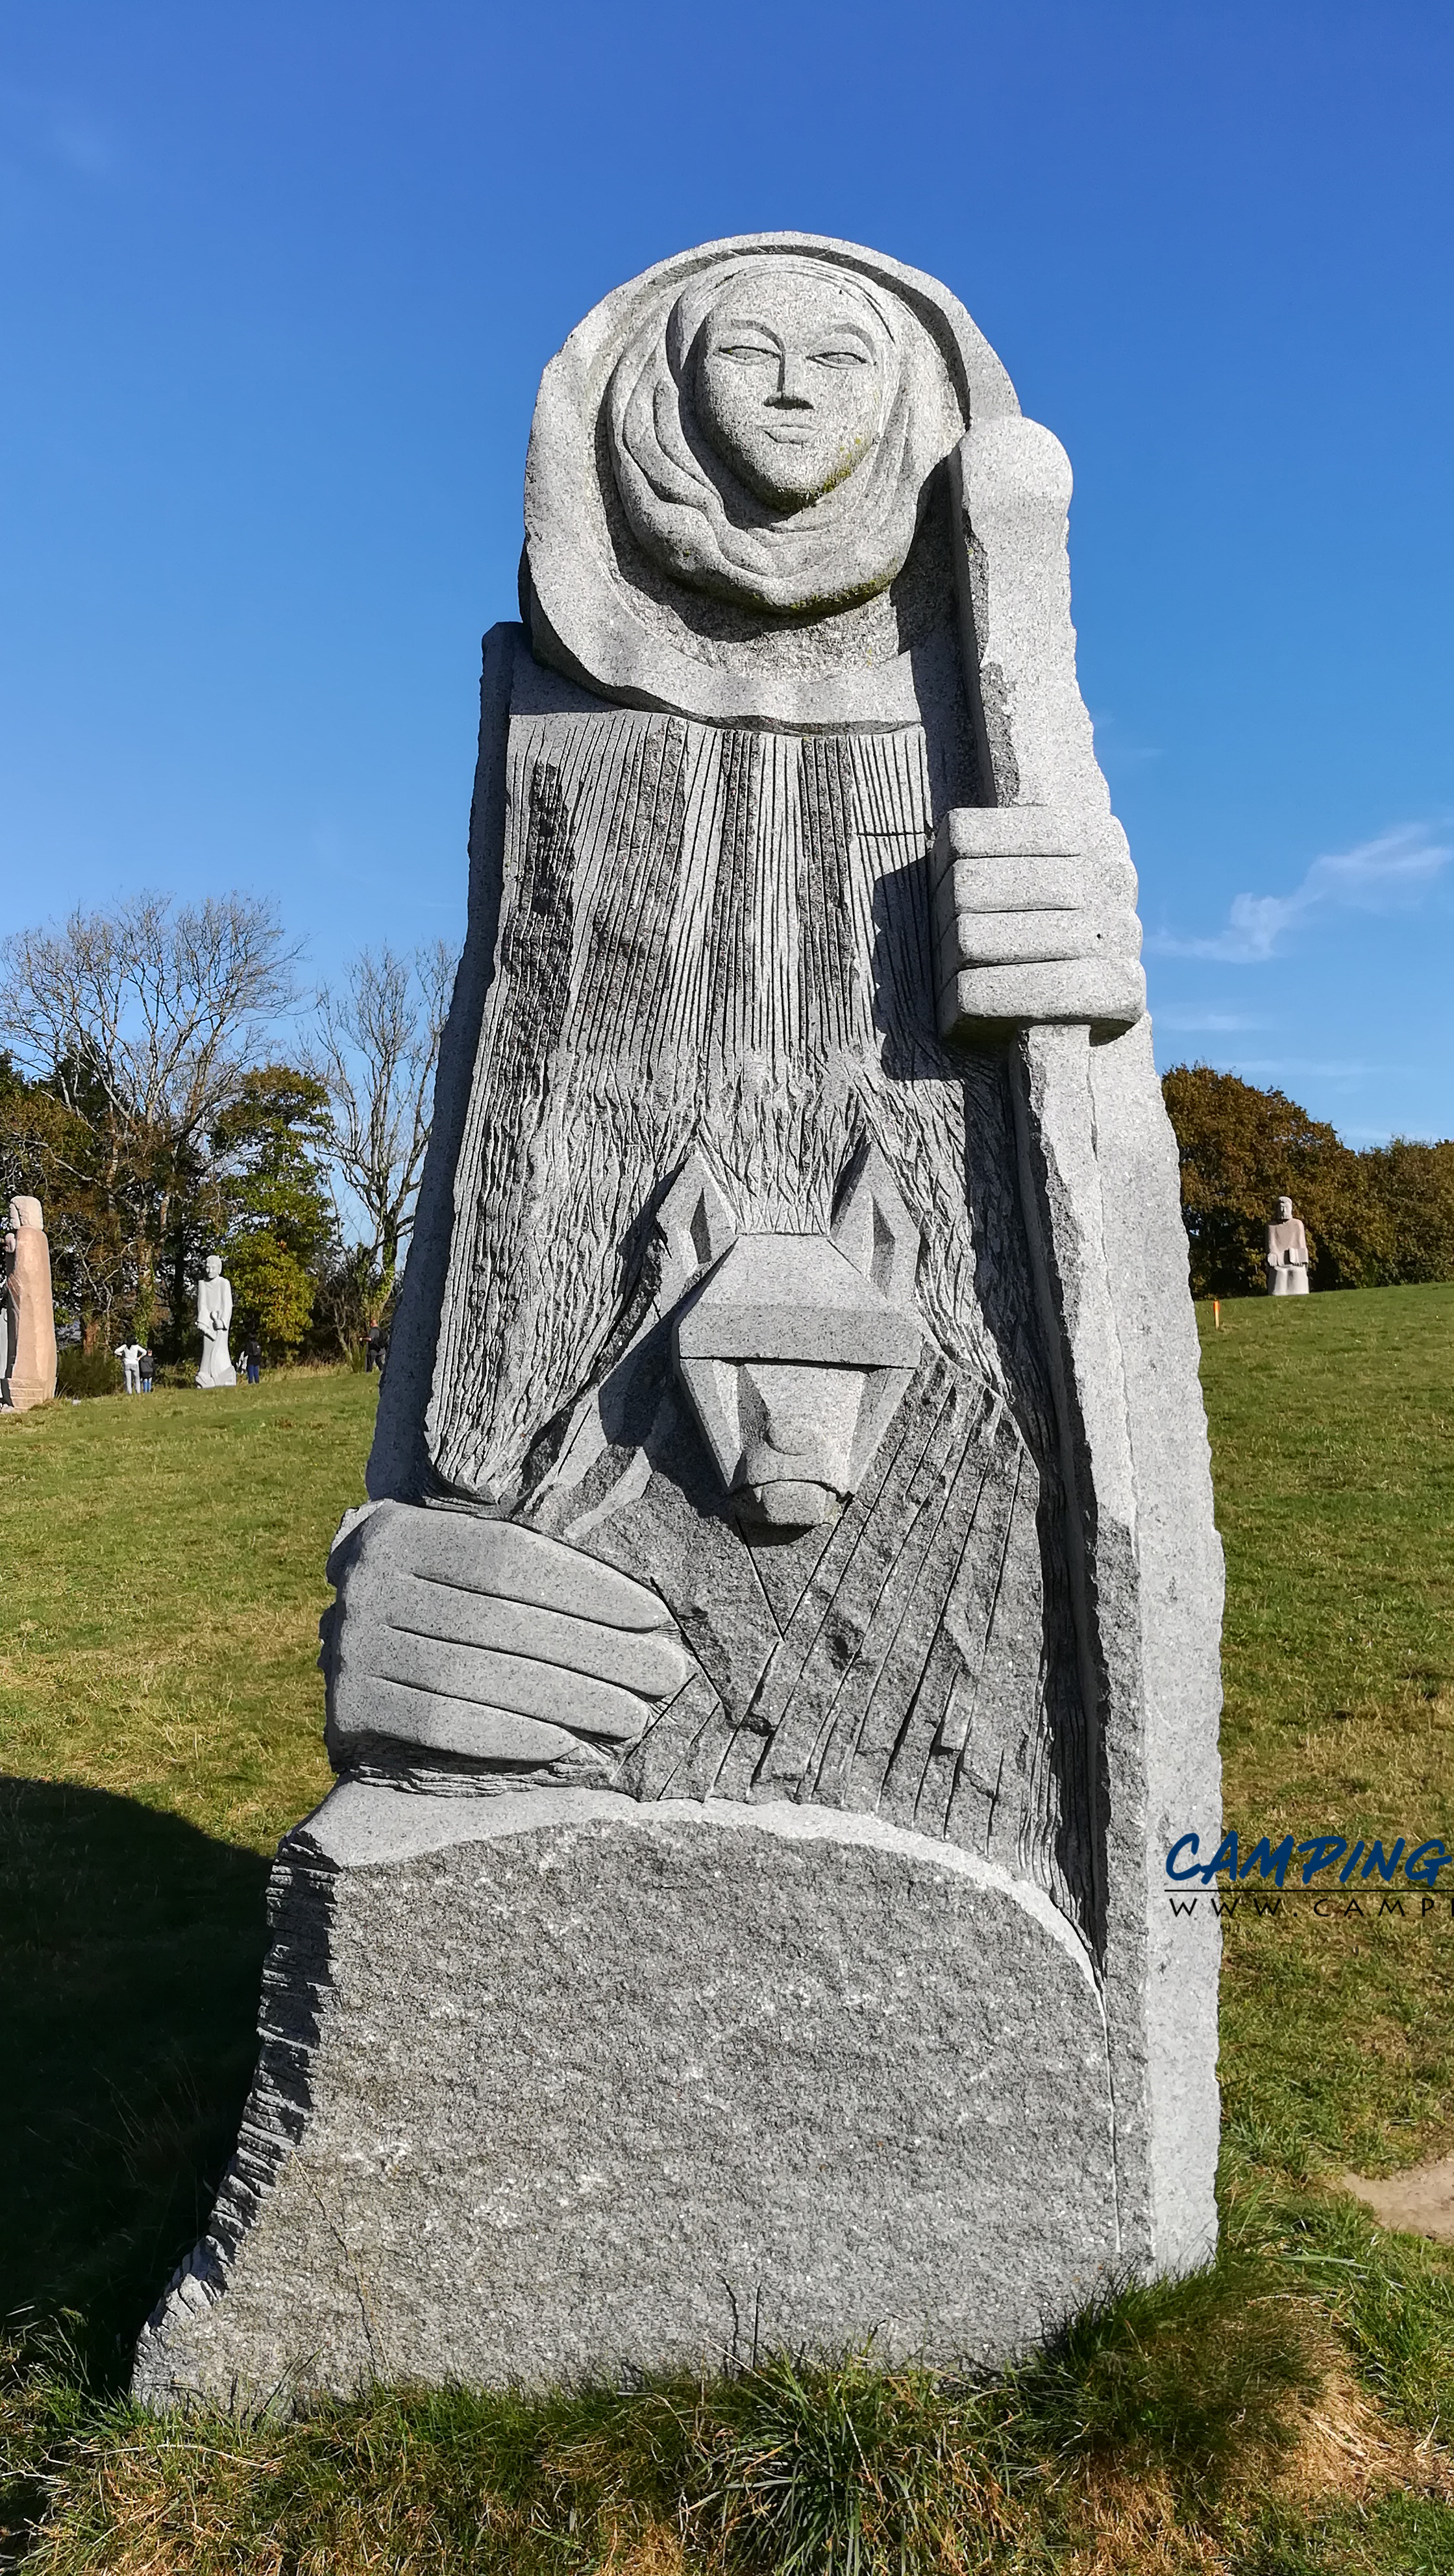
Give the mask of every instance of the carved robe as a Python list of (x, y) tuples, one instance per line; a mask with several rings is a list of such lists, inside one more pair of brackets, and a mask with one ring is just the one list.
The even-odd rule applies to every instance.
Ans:
[[(795, 1798), (875, 1810), (959, 1842), (1038, 1882), (1092, 1938), (1094, 1877), (1088, 1747), (1073, 1674), (1058, 1471), (1016, 1183), (1014, 1137), (1002, 1065), (951, 1059), (935, 1037), (928, 861), (936, 801), (974, 784), (968, 728), (931, 706), (931, 726), (809, 735), (736, 729), (606, 707), (540, 669), (521, 646), (513, 668), (500, 922), (455, 1187), (456, 1220), (430, 1424), (434, 1466), (443, 1483), (614, 1562), (662, 1592), (703, 1669), (618, 1771), (637, 1794)], [(652, 1210), (692, 1152), (704, 1155), (740, 1228), (792, 1236), (827, 1230), (841, 1179), (866, 1144), (880, 1149), (923, 1236), (917, 1299), (928, 1333), (922, 1361), (866, 1483), (831, 1529), (748, 1538), (732, 1513), (676, 1389), (660, 1327), (625, 1370), (617, 1365), (652, 1294)]]

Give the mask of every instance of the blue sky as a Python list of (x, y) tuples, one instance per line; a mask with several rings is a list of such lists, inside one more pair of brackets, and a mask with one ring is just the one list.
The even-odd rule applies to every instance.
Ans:
[(1160, 1061), (1197, 1056), (1282, 1086), (1354, 1140), (1454, 1133), (1454, 1071), (1445, 1035), (1454, 928), (1450, 435), (1454, 14), (1445, 1), (1191, 6), (1064, 0), (937, 6), (746, 0), (728, 15), (682, 6), (354, 0), (0, 0), (0, 928), (138, 887), (274, 892), (320, 974), (367, 938), (460, 937), (480, 631), (514, 609), (524, 445), (541, 365), (600, 293), (668, 251), (713, 235), (786, 224), (851, 236), (933, 270), (960, 293), (1076, 467), (1071, 549), (1083, 685), (1139, 870)]

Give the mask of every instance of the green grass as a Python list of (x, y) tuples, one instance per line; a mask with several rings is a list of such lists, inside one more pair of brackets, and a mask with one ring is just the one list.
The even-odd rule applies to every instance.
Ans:
[(6, 1572), (7, 1613), (0, 1662), (0, 1719), (7, 1770), (117, 1794), (182, 1818), (202, 1832), (263, 1855), (326, 1788), (315, 1626), (327, 1598), (323, 1555), (343, 1510), (360, 1501), (378, 1380), (342, 1371), (278, 1371), (260, 1385), (204, 1396), (191, 1389), (55, 1405), (0, 1425), (0, 1540)]
[[(118, 2396), (129, 2336), (207, 2207), (250, 2071), (267, 1853), (326, 1787), (315, 1635), (327, 1538), (360, 1491), (373, 1382), (302, 1372), (218, 1399), (182, 1392), (57, 1407), (0, 1427), (0, 1527), (9, 1614), (0, 1670), (6, 1809), (4, 2063), (20, 2070), (0, 2168), (0, 2302), (17, 2329), (3, 2426), (16, 2532), (45, 2498), (35, 2576), (223, 2576), (223, 2571), (656, 2576), (776, 2569), (901, 2576), (907, 2571), (1224, 2571), (1224, 2576), (1451, 2576), (1454, 2490), (1440, 2444), (1454, 2415), (1454, 2255), (1382, 2230), (1335, 2186), (1345, 2169), (1388, 2170), (1454, 2144), (1454, 1922), (1313, 1916), (1229, 1921), (1224, 1999), (1224, 2254), (1193, 2282), (1122, 2290), (1019, 2370), (974, 2380), (875, 2368), (869, 2355), (806, 2370), (779, 2354), (735, 2378), (524, 2395), (382, 2389), (290, 2422), (151, 2421)], [(1219, 1520), (1228, 1558), (1225, 1752), (1228, 1818), (1245, 1834), (1454, 1835), (1454, 1288), (1233, 1303), (1200, 1313)]]
[[(1224, 1303), (1220, 1333), (1202, 1306), (1203, 1378), (1213, 1442), (1217, 1514), (1227, 1556), (1224, 1752), (1226, 1809), (1246, 1852), (1258, 1835), (1341, 1833), (1350, 1841), (1441, 1836), (1454, 1849), (1454, 1289), (1439, 1286)], [(1453, 1869), (1440, 1904), (1421, 1923), (1416, 1896), (1404, 1883), (1405, 1915), (1319, 1920), (1304, 1903), (1274, 1923), (1241, 1909), (1227, 1927), (1223, 2072), (1227, 2136), (1247, 2162), (1299, 2180), (1337, 2169), (1385, 2172), (1454, 2146)], [(1341, 1904), (1370, 1896), (1361, 1882), (1332, 1892)]]
[(326, 1547), (343, 1509), (360, 1499), (376, 1382), (341, 1371), (278, 1373), (256, 1390), (65, 1403), (0, 1424), (0, 1553), (8, 1605), (0, 1664), (1, 1939), (7, 1966), (0, 1998), (0, 2059), (9, 2071), (0, 2141), (0, 2313), (77, 2311), (96, 2366), (114, 2362), (199, 2222), (233, 2139), (252, 2064), (268, 1856), (279, 1835), (326, 1792), (321, 1682), (315, 1668)]

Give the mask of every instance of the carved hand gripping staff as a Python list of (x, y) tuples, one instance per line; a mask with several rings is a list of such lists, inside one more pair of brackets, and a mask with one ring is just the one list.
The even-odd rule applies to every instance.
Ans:
[(1132, 872), (1076, 685), (1065, 549), (1069, 470), (954, 297), (917, 271), (816, 236), (760, 236), (686, 253), (608, 296), (545, 371), (527, 466), (521, 625), (487, 637), (468, 938), (439, 1074), (435, 1134), (362, 1512), (339, 1533), (324, 1651), (337, 1790), (282, 1850), (259, 2084), (211, 2233), (144, 2340), (138, 2381), (153, 2393), (273, 2372), (345, 2386), (369, 2365), (490, 2378), (718, 2356), (745, 2314), (785, 2341), (987, 2355), (1011, 2351), (1112, 2267), (1185, 2263), (1215, 2232), (1214, 1927), (1162, 1921), (1150, 1873), (1172, 1810), (1214, 1803), (1219, 1584), (1173, 1149), (1150, 1059)]

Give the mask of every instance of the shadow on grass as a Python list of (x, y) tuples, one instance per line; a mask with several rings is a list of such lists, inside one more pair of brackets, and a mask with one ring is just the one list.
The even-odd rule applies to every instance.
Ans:
[(0, 2061), (9, 2069), (0, 2145), (0, 2318), (12, 2331), (71, 2312), (70, 2332), (98, 2381), (115, 2385), (126, 2370), (131, 2340), (177, 2262), (199, 2233), (233, 2142), (253, 2063), (268, 1863), (256, 1855), (215, 1840), (171, 1814), (83, 1786), (0, 1778), (0, 1962)]

